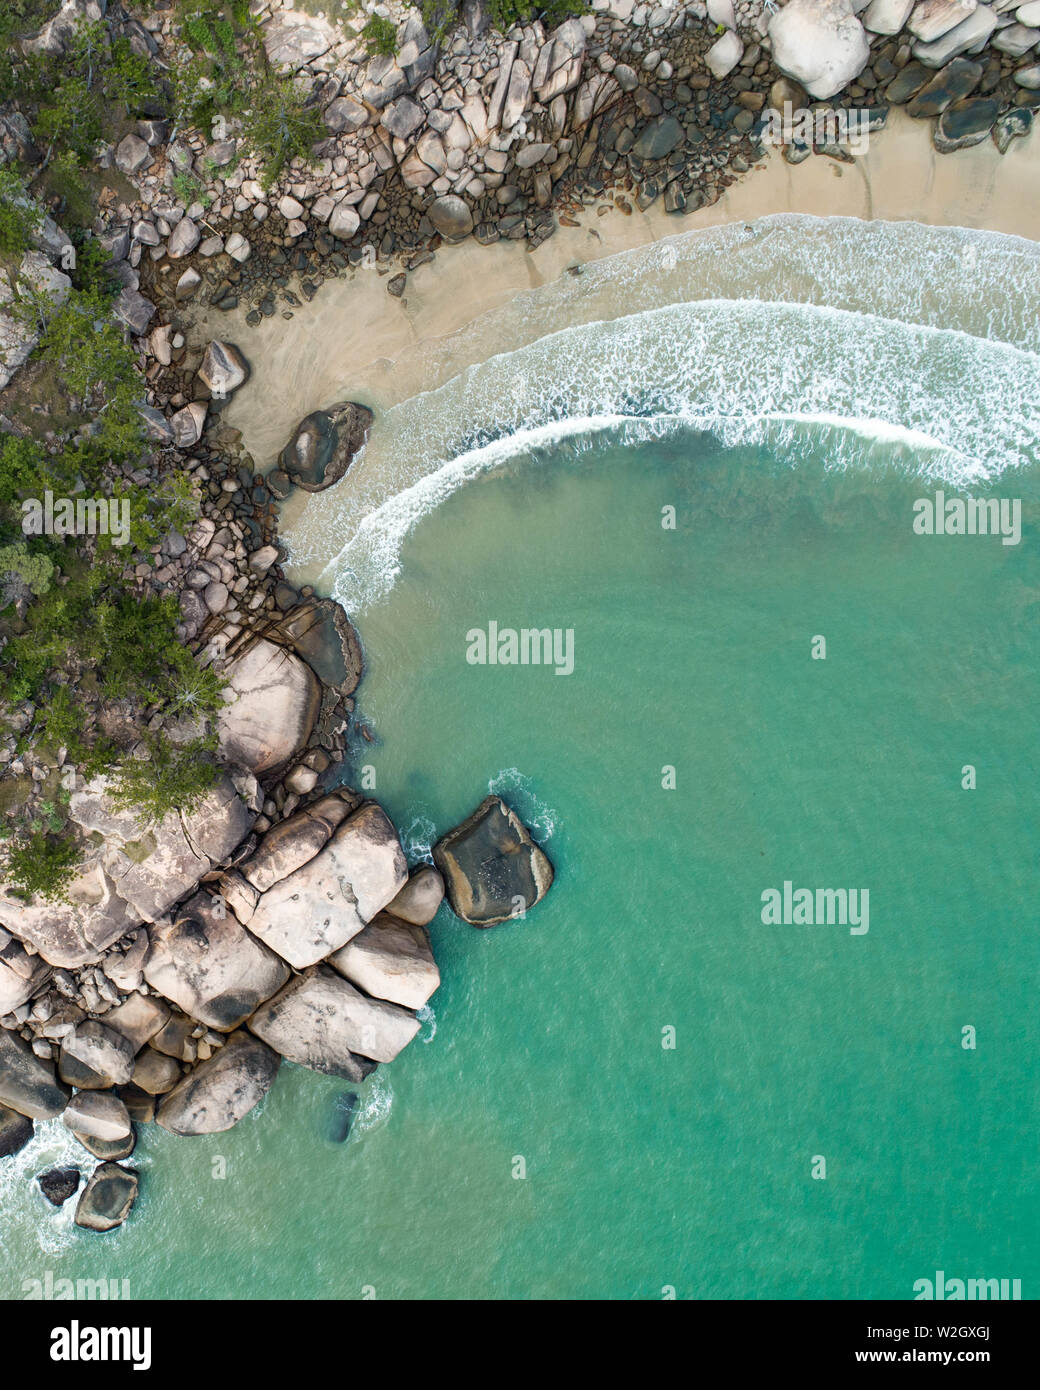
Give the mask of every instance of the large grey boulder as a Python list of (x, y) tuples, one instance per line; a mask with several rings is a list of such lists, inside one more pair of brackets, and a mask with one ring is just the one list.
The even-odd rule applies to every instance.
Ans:
[(35, 900), (27, 903), (16, 897), (0, 883), (0, 919), (11, 933), (34, 946), (44, 960), (54, 967), (74, 968), (97, 959), (102, 952), (125, 934), (141, 920), (132, 908), (118, 895), (114, 881), (103, 867), (99, 854), (88, 856), (67, 887), (67, 899), (60, 901)]
[(239, 1027), (261, 1002), (272, 996), (286, 981), (289, 973), (283, 961), (247, 931), (228, 908), (205, 892), (199, 892), (183, 905), (175, 921), (154, 926), (151, 931), (151, 947), (144, 971), (147, 983), (190, 1015), (218, 1031), (230, 1032)]
[(79, 1227), (100, 1232), (108, 1231), (122, 1225), (129, 1215), (138, 1196), (139, 1180), (137, 1173), (107, 1161), (96, 1168), (81, 1195), (76, 1210), (75, 1223)]
[(322, 491), (343, 477), (352, 460), (365, 443), (373, 418), (372, 412), (362, 404), (347, 401), (334, 404), (326, 409), (313, 412), (300, 422), (280, 455), (279, 465), (295, 485), (309, 492)]
[(403, 922), (384, 913), (379, 915), (345, 946), (329, 957), (329, 964), (348, 980), (374, 998), (391, 1002), (413, 1010), (421, 1009), (440, 985), (440, 975), (431, 949), (429, 935), (424, 927)]
[(64, 1110), (69, 1098), (69, 1090), (58, 1082), (53, 1067), (35, 1056), (27, 1044), (17, 1034), (0, 1028), (0, 1104), (31, 1119), (49, 1119), (57, 1117)]
[(156, 1114), (156, 1122), (175, 1135), (196, 1135), (224, 1132), (244, 1118), (266, 1095), (274, 1081), (280, 1064), (280, 1056), (244, 1030), (231, 1035), (225, 1045), (209, 1060), (201, 1063), (165, 1097)]
[(127, 1037), (97, 1019), (88, 1018), (77, 1024), (63, 1040), (61, 1056), (74, 1059), (100, 1079), (100, 1085), (94, 1083), (90, 1089), (98, 1089), (130, 1082), (136, 1049)]
[(318, 962), (353, 938), (396, 895), (407, 879), (406, 861), (394, 827), (380, 807), (368, 802), (341, 824), (319, 854), (264, 893), (249, 923), (249, 930), (298, 970)]
[(498, 796), (488, 796), (469, 818), (441, 839), (433, 848), (434, 860), (443, 875), (450, 904), (455, 914), (473, 925), (484, 928), (516, 917), (540, 901), (553, 882), (553, 866), (512, 809)]
[(320, 707), (320, 685), (307, 665), (288, 650), (263, 639), (256, 639), (228, 664), (225, 673), (228, 684), (226, 703), (218, 713), (218, 735), (220, 752), (225, 759), (249, 768), (253, 773), (266, 774), (291, 760), (308, 742)]
[(802, 84), (810, 95), (822, 100), (834, 96), (863, 71), (870, 53), (867, 37), (850, 0), (789, 0), (788, 4), (771, 17), (768, 28), (775, 63), (782, 71)]
[(337, 973), (321, 965), (296, 978), (255, 1014), (248, 1027), (284, 1058), (314, 1070), (359, 1082), (370, 1069), (362, 1059), (390, 1062), (416, 1035), (419, 1025), (413, 1015), (396, 1005), (366, 998)]
[[(254, 854), (239, 866), (241, 874), (258, 893), (263, 893), (314, 858), (325, 845), (335, 830), (357, 806), (353, 794), (348, 792), (344, 794), (333, 793), (312, 803), (303, 810), (276, 825), (265, 834)], [(255, 901), (250, 911), (255, 910)]]
[(124, 1140), (133, 1133), (128, 1113), (123, 1102), (111, 1092), (80, 1091), (70, 1100), (62, 1116), (64, 1125), (78, 1135), (109, 1142)]
[(248, 832), (256, 815), (242, 799), (232, 779), (222, 772), (196, 808), (189, 812), (172, 811), (152, 826), (135, 812), (114, 809), (109, 794), (110, 778), (101, 774), (70, 798), (70, 817), (85, 835), (103, 837), (102, 867), (116, 897), (123, 901), (122, 929), (112, 937), (113, 941), (143, 920), (154, 921), (183, 896), (216, 864), (226, 859)]

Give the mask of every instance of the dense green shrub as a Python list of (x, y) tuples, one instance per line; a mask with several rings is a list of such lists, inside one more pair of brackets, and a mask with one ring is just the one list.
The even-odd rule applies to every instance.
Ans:
[(146, 739), (147, 759), (130, 758), (119, 766), (109, 789), (114, 806), (142, 812), (150, 821), (159, 821), (173, 809), (190, 810), (195, 808), (214, 784), (219, 770), (212, 756), (215, 748), (215, 738), (199, 738), (178, 749), (167, 739), (151, 734)]
[(36, 897), (52, 901), (66, 896), (68, 882), (73, 875), (80, 856), (79, 849), (70, 837), (58, 835), (42, 828), (21, 834), (2, 850), (3, 869), (7, 885), (17, 896), (27, 899)]
[(177, 124), (193, 125), (216, 134), (219, 120), (240, 122), (243, 144), (264, 161), (263, 184), (269, 187), (291, 159), (309, 157), (313, 144), (325, 135), (318, 111), (309, 106), (290, 78), (281, 76), (269, 67), (258, 24), (248, 13), (248, 6), (190, 3), (181, 6), (181, 38), (193, 51), (194, 59), (173, 73)]
[(24, 182), (10, 170), (0, 168), (0, 256), (11, 259), (20, 259), (30, 247), (34, 235), (42, 221), (42, 214), (39, 208), (29, 199)]
[(396, 25), (389, 19), (374, 13), (368, 19), (361, 32), (361, 37), (365, 40), (368, 54), (389, 56), (397, 53), (396, 32)]

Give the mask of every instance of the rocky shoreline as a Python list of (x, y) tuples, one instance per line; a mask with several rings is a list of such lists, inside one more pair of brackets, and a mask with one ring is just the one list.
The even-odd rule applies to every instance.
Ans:
[[(77, 1224), (98, 1231), (120, 1226), (134, 1205), (140, 1177), (127, 1167), (141, 1122), (181, 1135), (221, 1132), (243, 1119), (269, 1091), (283, 1059), (357, 1083), (409, 1043), (439, 978), (427, 928), (445, 896), (460, 919), (485, 928), (535, 906), (552, 884), (552, 867), (509, 806), (490, 797), (410, 874), (396, 830), (378, 805), (343, 784), (364, 660), (358, 636), (338, 604), (285, 580), (277, 507), (295, 488), (316, 492), (342, 478), (374, 422), (366, 405), (338, 401), (304, 418), (276, 461), (252, 459), (220, 411), (250, 377), (247, 348), (197, 331), (200, 309), (246, 309), (246, 325), (294, 312), (329, 276), (381, 272), (390, 296), (405, 295), (410, 271), (456, 239), (524, 241), (529, 248), (582, 217), (657, 203), (675, 215), (712, 203), (760, 158), (763, 113), (772, 108), (865, 109), (878, 129), (892, 103), (931, 123), (940, 152), (992, 138), (1002, 154), (1029, 129), (1040, 98), (1040, 12), (1035, 3), (980, 5), (973, 0), (791, 0), (786, 7), (725, 1), (654, 6), (607, 0), (549, 30), (537, 20), (498, 34), (477, 0), (465, 0), (462, 26), (436, 41), (414, 9), (378, 7), (395, 32), (394, 53), (366, 54), (360, 16), (343, 26), (272, 3), (252, 3), (268, 60), (302, 91), (326, 130), (309, 160), (293, 160), (270, 185), (232, 120), (217, 133), (178, 128), (160, 111), (140, 118), (99, 156), (115, 185), (100, 196), (93, 229), (120, 289), (112, 310), (134, 346), (148, 401), (140, 406), (152, 453), (148, 466), (125, 474), (138, 483), (186, 470), (199, 514), (191, 527), (171, 531), (126, 576), (138, 596), (177, 596), (180, 640), (225, 682), (228, 701), (215, 720), (221, 775), (199, 805), (154, 822), (114, 804), (106, 774), (83, 778), (62, 749), (18, 752), (16, 736), (30, 712), (13, 710), (2, 750), (8, 809), (61, 785), (85, 855), (64, 901), (27, 902), (0, 886), (0, 1161), (28, 1144), (36, 1121), (60, 1117), (98, 1163), (78, 1198)], [(103, 21), (163, 75), (188, 57), (176, 14), (160, 7), (141, 18), (103, 0), (69, 0), (26, 46), (61, 56), (78, 20)], [(48, 217), (20, 268), (61, 302), (69, 237)], [(36, 340), (0, 306), (1, 385), (29, 362)], [(42, 159), (23, 115), (0, 113), (2, 159)], [(78, 1169), (40, 1174), (42, 1193), (57, 1206), (80, 1191)], [(190, 709), (153, 715), (185, 747), (205, 731)], [(784, 158), (851, 158), (839, 144), (791, 140)]]

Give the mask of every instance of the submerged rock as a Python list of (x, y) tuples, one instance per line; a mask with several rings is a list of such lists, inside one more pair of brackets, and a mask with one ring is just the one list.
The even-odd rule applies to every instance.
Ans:
[(433, 857), (445, 880), (448, 900), (455, 914), (474, 926), (486, 927), (509, 920), (540, 902), (553, 882), (553, 866), (515, 813), (501, 798), (489, 795), (467, 820), (446, 835), (433, 848)]
[(138, 1195), (139, 1179), (136, 1173), (111, 1162), (104, 1162), (96, 1168), (80, 1197), (74, 1223), (81, 1228), (102, 1232), (113, 1229), (123, 1224), (129, 1215)]

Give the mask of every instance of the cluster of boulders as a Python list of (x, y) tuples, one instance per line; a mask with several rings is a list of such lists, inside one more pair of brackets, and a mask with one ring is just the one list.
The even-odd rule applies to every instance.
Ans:
[[(0, 1157), (19, 1152), (33, 1135), (33, 1121), (60, 1117), (89, 1153), (101, 1161), (79, 1199), (76, 1223), (97, 1231), (125, 1221), (137, 1194), (138, 1174), (119, 1165), (136, 1147), (136, 1124), (154, 1121), (175, 1135), (221, 1133), (242, 1120), (268, 1093), (283, 1059), (357, 1083), (400, 1052), (419, 1031), (417, 1015), (441, 982), (426, 930), (445, 894), (445, 878), (429, 864), (409, 872), (397, 833), (382, 808), (341, 786), (315, 797), (257, 837), (255, 777), (242, 771), (237, 788), (229, 778), (204, 809), (147, 829), (110, 805), (103, 776), (74, 793), (74, 820), (99, 841), (97, 862), (78, 880), (68, 904), (29, 905), (4, 897), (0, 911), (9, 929), (0, 931)], [(479, 927), (521, 916), (548, 892), (553, 870), (517, 816), (496, 797), (435, 848), (447, 871), (448, 897), (458, 914)], [(40, 1177), (46, 1196), (58, 1206), (79, 1188), (62, 1169)]]

